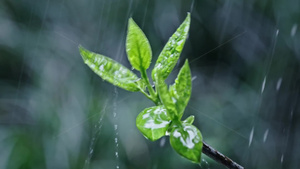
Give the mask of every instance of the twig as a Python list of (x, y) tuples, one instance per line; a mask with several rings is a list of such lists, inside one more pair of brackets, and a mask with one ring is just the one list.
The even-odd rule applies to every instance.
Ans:
[(243, 167), (232, 160), (216, 150), (207, 144), (208, 143), (203, 142), (203, 145), (202, 152), (211, 158), (220, 163), (226, 166), (227, 168), (232, 169), (244, 169), (244, 167)]

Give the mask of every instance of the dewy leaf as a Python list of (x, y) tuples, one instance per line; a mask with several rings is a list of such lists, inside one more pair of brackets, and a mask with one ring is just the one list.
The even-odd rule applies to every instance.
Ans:
[(173, 115), (177, 115), (177, 111), (176, 110), (175, 105), (170, 94), (168, 90), (168, 88), (166, 84), (160, 75), (156, 77), (156, 85), (158, 93), (159, 96), (161, 101), (166, 108), (168, 112), (171, 116), (171, 117), (173, 120), (175, 116)]
[(183, 125), (174, 126), (174, 127), (170, 134), (170, 141), (171, 145), (176, 152), (182, 156), (193, 162), (198, 163), (200, 163), (201, 157), (202, 148), (203, 144), (202, 140), (202, 136), (199, 130), (194, 126), (190, 124), (184, 123), (181, 124)]
[(184, 65), (181, 69), (175, 81), (175, 84), (170, 87), (170, 93), (172, 98), (175, 102), (176, 108), (180, 119), (182, 117), (184, 110), (187, 105), (191, 95), (192, 84), (191, 79), (191, 74), (188, 62), (188, 60), (187, 59)]
[(80, 53), (85, 63), (86, 64), (97, 74), (102, 78), (107, 81), (119, 87), (129, 91), (139, 91), (143, 83), (135, 74), (125, 67), (117, 62), (105, 56), (91, 52), (81, 46), (79, 46)]
[(126, 49), (129, 60), (134, 69), (139, 70), (139, 71), (148, 69), (150, 65), (152, 57), (152, 54), (150, 45), (145, 35), (132, 18), (130, 18), (128, 24), (128, 30), (126, 44)]
[(183, 121), (183, 123), (185, 123), (192, 124), (194, 121), (194, 116), (192, 115), (190, 116)]
[(190, 15), (189, 13), (184, 21), (176, 31), (169, 39), (167, 43), (160, 54), (157, 60), (153, 70), (152, 73), (152, 79), (156, 79), (157, 74), (160, 70), (163, 79), (166, 79), (173, 69), (177, 62), (182, 50), (186, 40), (188, 34), (190, 23)]
[(137, 117), (136, 121), (136, 125), (137, 127), (146, 138), (152, 141), (154, 141), (164, 136), (168, 128), (171, 121), (166, 109), (161, 105), (162, 106), (158, 106), (147, 108), (140, 113)]

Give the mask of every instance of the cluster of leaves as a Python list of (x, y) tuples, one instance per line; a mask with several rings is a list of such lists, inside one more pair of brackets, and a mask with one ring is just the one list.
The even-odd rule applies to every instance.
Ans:
[(79, 48), (82, 57), (85, 63), (98, 75), (105, 80), (119, 87), (129, 91), (140, 91), (148, 98), (154, 102), (156, 106), (150, 107), (145, 109), (137, 116), (136, 125), (142, 134), (149, 140), (154, 141), (159, 139), (164, 136), (170, 136), (170, 143), (174, 150), (182, 156), (195, 163), (199, 163), (201, 158), (202, 144), (202, 136), (199, 130), (192, 124), (195, 116), (191, 116), (181, 122), (182, 116), (190, 98), (191, 92), (191, 75), (188, 60), (186, 60), (177, 77), (174, 84), (168, 87), (165, 81), (173, 69), (177, 62), (187, 38), (190, 25), (190, 14), (188, 13), (187, 17), (177, 30), (170, 38), (160, 54), (152, 71), (152, 78), (154, 82), (156, 91), (153, 89), (146, 72), (150, 65), (152, 57), (152, 52), (148, 40), (143, 32), (134, 21), (130, 18), (128, 24), (128, 30), (126, 44), (126, 50), (129, 61), (134, 69), (138, 70), (141, 74), (141, 78), (124, 66), (105, 56), (91, 52), (81, 46)]

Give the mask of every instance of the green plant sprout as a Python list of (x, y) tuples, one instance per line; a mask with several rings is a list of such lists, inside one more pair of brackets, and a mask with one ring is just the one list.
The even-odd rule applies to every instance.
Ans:
[(169, 39), (159, 56), (151, 73), (153, 81), (155, 85), (155, 91), (150, 83), (146, 72), (150, 65), (152, 58), (152, 54), (151, 47), (147, 38), (143, 32), (131, 17), (128, 22), (128, 29), (126, 41), (126, 50), (129, 61), (133, 68), (140, 72), (141, 78), (124, 66), (113, 60), (105, 56), (91, 52), (79, 45), (80, 53), (85, 63), (97, 74), (103, 79), (119, 87), (129, 91), (135, 92), (139, 91), (155, 103), (155, 106), (144, 109), (136, 118), (136, 125), (142, 135), (153, 142), (164, 136), (170, 136), (170, 144), (175, 151), (183, 157), (195, 163), (201, 163), (201, 152), (212, 151), (205, 154), (222, 163), (221, 159), (217, 159), (216, 155), (213, 155), (212, 148), (203, 142), (201, 132), (192, 124), (194, 120), (194, 116), (189, 116), (186, 120), (181, 120), (182, 117), (191, 95), (192, 86), (191, 73), (188, 60), (186, 60), (177, 77), (174, 84), (168, 87), (165, 81), (177, 63), (188, 35), (190, 24), (190, 14), (188, 13), (184, 21)]

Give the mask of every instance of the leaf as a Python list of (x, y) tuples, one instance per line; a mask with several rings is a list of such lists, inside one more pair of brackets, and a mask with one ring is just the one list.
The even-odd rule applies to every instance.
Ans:
[(157, 74), (159, 70), (160, 71), (163, 78), (164, 79), (166, 79), (173, 69), (177, 62), (187, 38), (188, 33), (190, 24), (190, 15), (189, 13), (184, 21), (176, 31), (169, 39), (159, 56), (152, 72), (152, 79), (156, 79)]
[(194, 121), (194, 116), (192, 115), (190, 116), (183, 121), (183, 123), (192, 124)]
[(144, 109), (137, 117), (136, 121), (136, 125), (137, 127), (146, 138), (152, 141), (154, 141), (164, 136), (168, 128), (171, 121), (171, 120), (164, 106), (160, 105), (162, 106), (157, 106)]
[(174, 101), (175, 101), (176, 108), (179, 116), (179, 120), (182, 117), (184, 110), (187, 105), (191, 95), (192, 84), (191, 79), (191, 74), (188, 62), (188, 60), (187, 59), (184, 65), (181, 69), (179, 73), (177, 78), (175, 80), (175, 84), (170, 87), (170, 93), (173, 100)]
[(143, 32), (134, 21), (131, 17), (128, 23), (128, 30), (126, 44), (126, 52), (127, 50), (128, 59), (133, 67), (134, 68), (140, 71), (145, 70), (149, 67), (151, 62), (152, 56), (151, 48), (149, 43), (148, 40)]
[(86, 64), (98, 75), (103, 79), (119, 87), (129, 91), (139, 91), (142, 87), (144, 82), (138, 78), (135, 74), (125, 67), (117, 62), (105, 56), (91, 52), (81, 46), (79, 46), (80, 53), (85, 63)]
[(202, 148), (203, 144), (202, 140), (202, 136), (199, 130), (194, 126), (190, 124), (185, 123), (181, 123), (183, 124), (175, 126), (174, 127), (170, 134), (170, 141), (171, 145), (176, 152), (182, 156), (195, 163), (200, 163), (201, 157)]
[(174, 119), (177, 114), (176, 108), (171, 96), (168, 90), (168, 88), (166, 84), (162, 78), (162, 76), (157, 76), (156, 79), (156, 85), (159, 96), (161, 101), (166, 108), (168, 112), (171, 116), (172, 119)]

